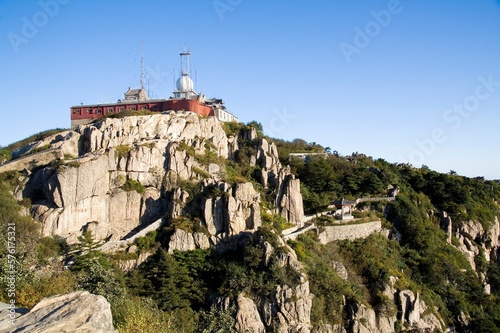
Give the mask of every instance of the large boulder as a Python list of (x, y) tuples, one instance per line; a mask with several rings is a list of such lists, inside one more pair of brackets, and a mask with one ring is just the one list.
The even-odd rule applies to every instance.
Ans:
[[(27, 313), (15, 319), (14, 325), (7, 322), (0, 322), (0, 333), (15, 333), (19, 332), (44, 333), (117, 333), (113, 326), (110, 305), (104, 297), (91, 294), (85, 291), (79, 291), (68, 294), (46, 298), (41, 301)], [(0, 312), (2, 318), (6, 316), (4, 310)]]
[(237, 299), (236, 328), (239, 332), (265, 333), (266, 331), (256, 305), (252, 299), (246, 297), (242, 294), (239, 294)]
[(303, 227), (304, 223), (304, 215), (303, 200), (300, 188), (300, 180), (295, 178), (293, 174), (289, 174), (287, 170), (282, 169), (279, 174), (279, 180), (277, 200), (277, 207), (281, 216), (285, 218), (290, 223), (298, 226), (299, 227)]
[(190, 233), (181, 229), (175, 229), (174, 233), (171, 235), (168, 247), (168, 253), (174, 253), (175, 250), (182, 251), (190, 251), (194, 250), (198, 248), (202, 249), (206, 249), (210, 247), (210, 243), (208, 238), (205, 234), (201, 233)]

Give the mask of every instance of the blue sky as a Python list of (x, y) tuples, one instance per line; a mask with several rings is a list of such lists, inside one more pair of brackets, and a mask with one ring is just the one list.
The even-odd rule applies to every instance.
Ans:
[(463, 175), (500, 179), (500, 1), (488, 0), (399, 0), (333, 0), (312, 2), (275, 0), (195, 0), (174, 1), (50, 0), (30, 1), (0, 0), (0, 145), (6, 145), (36, 132), (58, 127), (70, 127), (69, 107), (73, 105), (114, 101), (121, 98), (129, 86), (140, 86), (141, 39), (144, 44), (144, 56), (150, 97), (165, 98), (171, 95), (179, 68), (179, 51), (186, 46), (191, 50), (192, 71), (196, 73), (196, 89), (211, 97), (223, 98), (228, 108), (243, 122), (256, 120), (262, 123), (266, 134), (288, 140), (298, 138), (328, 146), (344, 155), (359, 152), (391, 162), (409, 162), (416, 166), (426, 165), (441, 172), (454, 170)]

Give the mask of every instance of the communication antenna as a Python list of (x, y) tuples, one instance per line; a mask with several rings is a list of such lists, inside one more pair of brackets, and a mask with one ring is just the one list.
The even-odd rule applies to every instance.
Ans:
[(190, 74), (190, 57), (191, 53), (189, 49), (184, 50), (186, 51), (182, 51), (180, 52), (181, 70), (181, 76), (185, 75), (189, 76)]
[(141, 41), (141, 87), (144, 91), (145, 87), (145, 78), (144, 61), (144, 44), (142, 39)]

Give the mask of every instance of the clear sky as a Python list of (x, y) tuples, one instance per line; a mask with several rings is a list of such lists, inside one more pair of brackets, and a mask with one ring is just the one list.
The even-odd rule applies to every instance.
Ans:
[(243, 122), (255, 120), (263, 123), (265, 134), (288, 140), (299, 138), (327, 146), (343, 155), (359, 152), (391, 162), (408, 162), (416, 166), (424, 164), (437, 171), (500, 179), (500, 0), (326, 0), (322, 1), (248, 0), (146, 0), (142, 1), (82, 0), (0, 0), (0, 145), (5, 145), (46, 129), (70, 127), (69, 106), (114, 101), (122, 97), (127, 88), (140, 86), (142, 40), (149, 97), (170, 98), (179, 69), (179, 51), (186, 46), (191, 50), (192, 73), (196, 80), (196, 90), (224, 100), (229, 110)]

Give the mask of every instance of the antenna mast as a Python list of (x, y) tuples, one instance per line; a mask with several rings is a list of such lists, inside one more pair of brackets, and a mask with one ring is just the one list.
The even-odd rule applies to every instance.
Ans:
[(141, 41), (141, 87), (144, 91), (145, 87), (145, 78), (144, 61), (144, 44), (142, 39)]
[(180, 52), (181, 68), (181, 76), (185, 75), (189, 76), (190, 74), (190, 57), (191, 53), (189, 49)]

